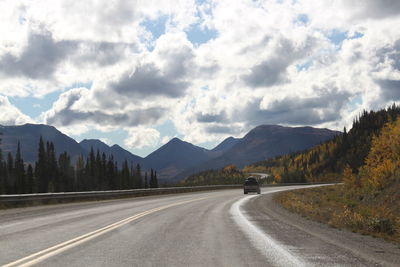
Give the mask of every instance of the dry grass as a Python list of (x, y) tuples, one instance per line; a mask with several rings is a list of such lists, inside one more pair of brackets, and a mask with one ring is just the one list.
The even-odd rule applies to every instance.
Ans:
[(372, 198), (347, 190), (344, 185), (329, 186), (278, 193), (275, 198), (282, 206), (291, 211), (320, 222), (325, 223), (338, 228), (345, 228), (355, 232), (371, 235), (400, 243), (400, 211), (398, 207), (398, 201), (385, 201), (389, 192), (382, 192)]

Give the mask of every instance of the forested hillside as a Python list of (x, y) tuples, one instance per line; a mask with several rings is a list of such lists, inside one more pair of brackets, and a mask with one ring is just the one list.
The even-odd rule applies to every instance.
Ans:
[(348, 166), (343, 169), (343, 185), (307, 190), (302, 190), (281, 194), (278, 198), (283, 205), (289, 209), (334, 226), (348, 228), (354, 231), (375, 235), (400, 242), (400, 127), (400, 117), (395, 121), (390, 121), (396, 109), (393, 107), (388, 114), (388, 122), (378, 135), (373, 137), (370, 143), (370, 149), (362, 166), (355, 170)]
[(88, 157), (79, 156), (75, 164), (72, 161), (70, 155), (66, 152), (61, 153), (57, 158), (56, 148), (52, 142), (47, 142), (40, 137), (37, 150), (38, 155), (35, 164), (25, 164), (21, 154), (21, 146), (18, 142), (15, 158), (9, 151), (5, 160), (0, 148), (0, 194), (14, 194), (56, 192), (81, 191), (126, 189), (154, 187), (158, 187), (157, 173), (151, 169), (149, 176), (145, 172), (144, 177), (140, 165), (126, 160), (119, 165), (114, 159), (112, 154), (108, 155), (99, 151), (90, 150)]
[(186, 186), (209, 185), (233, 184), (242, 184), (246, 178), (245, 174), (241, 170), (237, 169), (235, 165), (228, 165), (222, 169), (214, 170), (209, 170), (200, 172), (196, 174), (192, 175), (182, 181), (177, 185), (182, 186)]
[(353, 125), (350, 131), (344, 130), (342, 134), (338, 134), (334, 139), (317, 145), (312, 148), (300, 153), (294, 153), (259, 162), (249, 166), (245, 170), (262, 169), (274, 176), (276, 182), (315, 182), (340, 181), (344, 169), (348, 166), (352, 171), (357, 173), (359, 169), (363, 164), (371, 148), (373, 137), (378, 134), (386, 123), (394, 121), (400, 113), (400, 108), (394, 105), (389, 108), (378, 111), (364, 111), (359, 117), (354, 120)]

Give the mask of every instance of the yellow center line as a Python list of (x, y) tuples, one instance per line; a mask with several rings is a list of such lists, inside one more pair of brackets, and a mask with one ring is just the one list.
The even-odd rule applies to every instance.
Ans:
[(140, 218), (155, 212), (163, 210), (171, 207), (180, 205), (200, 200), (207, 198), (205, 197), (201, 198), (179, 202), (151, 209), (140, 213), (119, 221), (111, 224), (99, 229), (77, 237), (59, 244), (35, 253), (10, 263), (0, 266), (3, 267), (15, 267), (13, 266), (26, 267), (31, 266), (60, 253), (90, 240), (113, 230), (127, 224)]

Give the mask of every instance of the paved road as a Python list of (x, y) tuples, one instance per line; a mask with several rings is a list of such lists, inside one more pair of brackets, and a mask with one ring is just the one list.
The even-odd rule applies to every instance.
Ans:
[[(280, 188), (263, 188), (263, 195), (244, 196), (241, 190), (228, 190), (108, 201), (35, 207), (0, 211), (0, 266), (148, 266), (314, 266), (328, 265), (337, 266), (374, 266), (374, 259), (338, 243), (327, 241), (322, 230), (317, 227), (317, 236), (310, 234), (311, 230), (291, 224), (291, 220), (298, 221), (298, 217), (291, 218), (278, 213), (279, 209), (269, 209), (269, 193), (278, 190), (285, 190), (296, 187), (282, 187)], [(388, 262), (377, 261), (389, 266), (391, 261), (400, 259), (395, 246), (381, 243), (394, 252)]]

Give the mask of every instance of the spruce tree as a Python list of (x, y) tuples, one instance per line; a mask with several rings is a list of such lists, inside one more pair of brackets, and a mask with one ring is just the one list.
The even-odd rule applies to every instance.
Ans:
[(15, 179), (16, 179), (15, 183), (15, 187), (14, 191), (19, 194), (27, 193), (26, 192), (27, 190), (26, 185), (27, 187), (25, 180), (25, 174), (24, 163), (21, 154), (20, 146), (20, 142), (18, 140), (17, 148), (14, 165), (15, 173)]
[(58, 166), (54, 145), (52, 142), (47, 142), (47, 152), (46, 150), (47, 157), (46, 166), (47, 166), (46, 170), (49, 177), (49, 191), (54, 192), (59, 192), (60, 190), (60, 181), (59, 177)]
[(37, 180), (38, 186), (38, 191), (39, 193), (43, 193), (48, 192), (48, 186), (49, 180), (48, 175), (46, 170), (47, 160), (45, 148), (44, 143), (42, 136), (41, 136), (39, 140), (38, 156), (38, 160), (35, 167), (35, 172)]
[(128, 163), (126, 159), (123, 164), (122, 170), (121, 173), (122, 186), (120, 187), (123, 189), (128, 189), (129, 187), (130, 173)]
[(153, 187), (158, 188), (159, 187), (158, 182), (157, 173), (155, 170), (154, 175), (154, 184), (155, 186)]
[(137, 188), (143, 188), (142, 179), (141, 171), (141, 167), (139, 163), (136, 166), (135, 181), (136, 181), (135, 186)]
[(144, 187), (145, 189), (149, 188), (148, 180), (147, 173), (148, 172), (145, 172), (144, 181)]
[(7, 168), (6, 166), (7, 176), (6, 178), (7, 182), (7, 187), (6, 189), (8, 194), (15, 194), (15, 177), (14, 160), (12, 154), (9, 152), (8, 151), (7, 158), (7, 164), (6, 162)]
[(116, 177), (114, 165), (114, 160), (113, 155), (110, 155), (107, 164), (107, 175), (106, 175), (108, 182), (108, 188), (106, 189), (114, 190), (117, 188)]
[(35, 188), (34, 190), (35, 185), (34, 180), (33, 169), (31, 164), (29, 164), (27, 168), (26, 180), (27, 182), (27, 189), (26, 193), (31, 193), (35, 192)]
[(85, 174), (85, 161), (82, 155), (80, 155), (77, 160), (76, 163), (75, 172), (74, 191), (82, 191), (84, 190), (86, 181), (84, 180), (86, 179)]
[(64, 152), (60, 154), (58, 162), (59, 166), (59, 181), (60, 183), (58, 189), (65, 192), (72, 191), (73, 189), (74, 171), (72, 165), (71, 167), (71, 163), (70, 156), (66, 153), (68, 152)]
[(89, 162), (89, 175), (90, 179), (89, 188), (91, 190), (95, 190), (96, 181), (95, 172), (96, 167), (95, 154), (92, 146), (89, 155), (88, 164)]
[(153, 169), (151, 169), (150, 176), (150, 188), (156, 188), (158, 187), (157, 174), (154, 170), (153, 172)]

